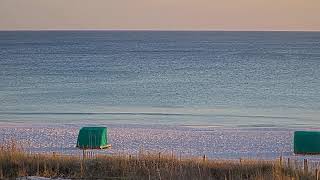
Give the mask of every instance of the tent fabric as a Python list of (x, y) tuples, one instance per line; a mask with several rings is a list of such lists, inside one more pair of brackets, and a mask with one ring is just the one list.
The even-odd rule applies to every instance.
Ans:
[(77, 141), (77, 147), (83, 149), (101, 149), (109, 147), (107, 137), (107, 128), (105, 127), (84, 127), (80, 129)]
[(320, 154), (320, 132), (312, 131), (296, 131), (294, 134), (294, 153), (297, 154)]

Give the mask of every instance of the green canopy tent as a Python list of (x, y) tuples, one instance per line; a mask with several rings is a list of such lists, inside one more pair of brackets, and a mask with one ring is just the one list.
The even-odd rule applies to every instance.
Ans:
[(77, 147), (83, 149), (102, 149), (110, 147), (111, 145), (108, 144), (107, 128), (105, 127), (84, 127), (80, 129), (77, 141)]
[(320, 132), (312, 131), (296, 131), (294, 134), (294, 153), (297, 154), (320, 154)]

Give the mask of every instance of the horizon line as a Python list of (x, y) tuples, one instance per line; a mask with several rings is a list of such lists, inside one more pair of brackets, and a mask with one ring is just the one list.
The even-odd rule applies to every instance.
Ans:
[(236, 29), (232, 30), (224, 29), (0, 29), (0, 32), (17, 32), (22, 31), (20, 32), (27, 31), (31, 32), (50, 31), (111, 31), (121, 31), (126, 32), (131, 31), (142, 32), (146, 31), (151, 32), (320, 32), (320, 30), (262, 30), (242, 29)]

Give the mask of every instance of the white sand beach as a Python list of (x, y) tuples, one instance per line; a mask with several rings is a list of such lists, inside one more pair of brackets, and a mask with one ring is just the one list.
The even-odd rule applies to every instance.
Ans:
[[(209, 158), (216, 159), (237, 159), (242, 158), (265, 159), (275, 159), (281, 156), (296, 159), (301, 159), (306, 158), (319, 160), (320, 156), (296, 156), (293, 152), (293, 133), (295, 129), (289, 128), (235, 128), (213, 127), (196, 127), (139, 125), (100, 124), (100, 126), (107, 126), (109, 143), (112, 144), (112, 148), (104, 150), (94, 150), (96, 153), (119, 154), (136, 154), (140, 151), (151, 152), (173, 153), (177, 156), (198, 157), (205, 155)], [(26, 151), (34, 153), (42, 152), (47, 153), (55, 152), (65, 154), (81, 154), (82, 150), (75, 148), (79, 129), (83, 126), (89, 126), (89, 124), (65, 124), (61, 125), (55, 124), (23, 124), (5, 123), (0, 125), (0, 141), (3, 143), (11, 139), (16, 141), (24, 147)]]

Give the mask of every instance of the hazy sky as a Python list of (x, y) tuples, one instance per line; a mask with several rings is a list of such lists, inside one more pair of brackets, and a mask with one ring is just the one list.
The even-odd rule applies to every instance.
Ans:
[(41, 29), (141, 29), (164, 30), (316, 30), (320, 31), (320, 0), (0, 0), (0, 29), (4, 30), (17, 29), (30, 29), (34, 30)]

